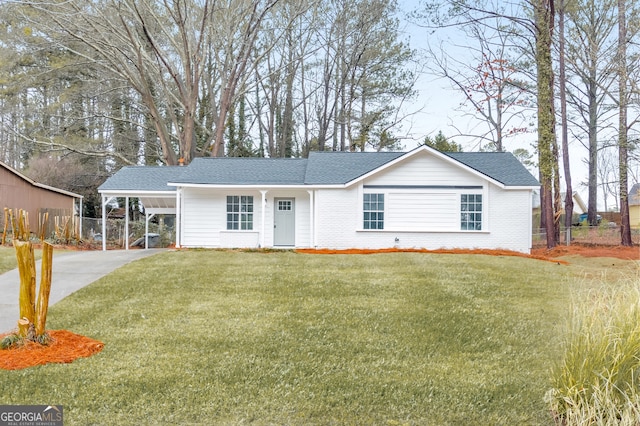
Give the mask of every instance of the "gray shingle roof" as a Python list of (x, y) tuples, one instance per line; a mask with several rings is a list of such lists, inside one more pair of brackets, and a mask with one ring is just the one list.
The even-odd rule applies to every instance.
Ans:
[(371, 171), (376, 169), (406, 153), (400, 152), (360, 152), (356, 153), (348, 152), (311, 152), (309, 155), (309, 161), (305, 177), (304, 183), (309, 185), (328, 184), (344, 184), (358, 178)]
[[(175, 190), (175, 186), (168, 186), (167, 183), (186, 184), (235, 185), (341, 185), (352, 181), (406, 154), (401, 152), (360, 153), (340, 152), (311, 152), (308, 159), (261, 158), (196, 158), (186, 167), (166, 167), (138, 166), (124, 167), (99, 187), (99, 191), (119, 190), (124, 191), (168, 191)], [(538, 182), (511, 153), (444, 153), (449, 157), (507, 186), (539, 186)]]
[(126, 166), (121, 169), (99, 186), (98, 191), (175, 191), (175, 187), (171, 187), (167, 185), (168, 182), (177, 178), (185, 169), (184, 167), (172, 166)]
[(185, 169), (184, 173), (174, 180), (175, 183), (196, 184), (241, 185), (299, 185), (303, 184), (307, 163), (307, 159), (261, 158), (195, 158)]
[(514, 155), (508, 152), (463, 152), (459, 153), (444, 153), (454, 159), (483, 174), (507, 186), (539, 186), (539, 183)]

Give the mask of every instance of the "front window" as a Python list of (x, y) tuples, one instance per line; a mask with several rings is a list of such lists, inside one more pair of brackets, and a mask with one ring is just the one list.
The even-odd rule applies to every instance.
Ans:
[(363, 203), (363, 212), (364, 214), (363, 229), (384, 229), (384, 194), (364, 194)]
[(227, 196), (227, 230), (253, 230), (253, 196)]
[(482, 230), (482, 194), (461, 194), (461, 230)]

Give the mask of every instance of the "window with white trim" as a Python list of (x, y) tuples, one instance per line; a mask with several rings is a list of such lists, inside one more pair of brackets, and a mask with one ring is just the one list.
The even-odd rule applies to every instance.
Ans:
[(461, 201), (460, 205), (461, 215), (461, 230), (482, 230), (482, 194), (461, 194)]
[(253, 230), (253, 196), (227, 196), (227, 230)]
[(384, 229), (384, 194), (380, 193), (374, 193), (370, 194), (366, 193), (363, 196), (363, 229)]

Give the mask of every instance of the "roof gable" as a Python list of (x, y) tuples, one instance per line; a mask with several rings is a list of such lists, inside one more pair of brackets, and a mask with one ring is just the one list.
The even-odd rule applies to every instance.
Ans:
[(362, 175), (359, 180), (373, 175), (388, 167), (398, 164), (410, 157), (424, 153), (428, 153), (432, 155), (449, 161), (450, 164), (469, 170), (493, 181), (505, 187), (539, 187), (539, 183), (514, 155), (508, 152), (441, 152), (427, 146), (421, 146), (409, 152), (403, 153), (369, 153), (374, 155), (385, 154), (396, 154), (396, 156), (388, 159), (380, 164), (380, 166)]

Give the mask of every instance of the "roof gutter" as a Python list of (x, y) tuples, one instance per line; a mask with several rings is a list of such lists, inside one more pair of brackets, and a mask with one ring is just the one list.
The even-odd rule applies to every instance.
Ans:
[(347, 187), (349, 184), (326, 184), (322, 185), (310, 184), (295, 185), (259, 184), (214, 184), (192, 183), (169, 182), (168, 185), (177, 187), (202, 188), (206, 188), (225, 189), (229, 188), (238, 189), (298, 189), (302, 190), (317, 189), (341, 189)]

